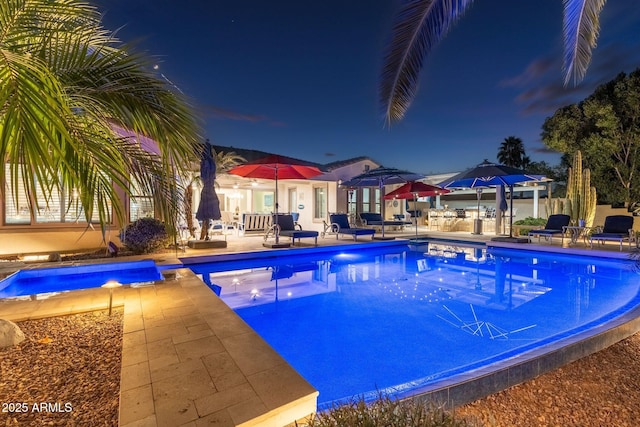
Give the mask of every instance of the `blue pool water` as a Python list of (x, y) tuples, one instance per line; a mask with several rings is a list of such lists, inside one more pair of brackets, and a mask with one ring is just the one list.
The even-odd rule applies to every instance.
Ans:
[(630, 261), (592, 258), (527, 251), (433, 243), (416, 248), (404, 246), (331, 253), (194, 265), (189, 267), (204, 278), (239, 315), (320, 392), (319, 408), (355, 395), (376, 397), (381, 390), (392, 394), (426, 386), (436, 381), (496, 362), (517, 357), (528, 351), (595, 326), (622, 314), (639, 304), (639, 277)]
[(106, 264), (98, 264), (27, 270), (22, 270), (0, 281), (0, 298), (14, 297), (99, 287), (112, 279), (122, 284), (128, 284), (153, 281), (162, 279), (162, 275), (152, 260), (142, 260), (144, 261), (110, 263)]

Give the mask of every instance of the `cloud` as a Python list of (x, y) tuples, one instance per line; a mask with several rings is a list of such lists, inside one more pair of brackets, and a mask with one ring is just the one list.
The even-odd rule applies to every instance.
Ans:
[(534, 147), (532, 151), (539, 154), (561, 154), (561, 153), (548, 147), (541, 145)]
[(530, 63), (522, 73), (509, 79), (505, 79), (498, 83), (500, 87), (522, 87), (538, 80), (542, 76), (546, 75), (551, 68), (555, 68), (555, 61), (551, 58), (539, 58)]
[(518, 92), (514, 99), (515, 103), (520, 105), (522, 115), (551, 114), (563, 106), (578, 102), (589, 96), (599, 86), (613, 79), (621, 72), (629, 72), (635, 69), (640, 62), (640, 45), (628, 45), (620, 43), (609, 43), (593, 52), (592, 62), (583, 81), (577, 86), (563, 86), (561, 71), (561, 56), (539, 58), (531, 62), (521, 74), (505, 79), (499, 83), (502, 88), (515, 88)]

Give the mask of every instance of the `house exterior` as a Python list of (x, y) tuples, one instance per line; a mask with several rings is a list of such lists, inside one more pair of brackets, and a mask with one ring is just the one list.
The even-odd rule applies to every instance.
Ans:
[[(85, 252), (91, 250), (106, 249), (106, 245), (110, 240), (120, 245), (119, 234), (124, 225), (115, 222), (109, 226), (104, 241), (96, 217), (94, 225), (87, 223), (80, 208), (66, 206), (67, 194), (57, 194), (47, 203), (43, 194), (36, 195), (39, 211), (30, 212), (26, 194), (13, 194), (7, 182), (1, 188), (2, 202), (0, 206), (0, 259), (22, 258), (26, 255), (46, 255), (54, 253)], [(349, 208), (355, 211), (357, 203), (375, 209), (376, 204), (369, 201), (375, 194), (374, 189), (361, 189), (357, 194), (348, 192), (339, 188), (339, 183), (370, 168), (379, 167), (378, 163), (365, 156), (320, 166), (328, 172), (311, 180), (278, 180), (279, 212), (299, 212), (299, 222), (304, 228), (322, 231), (329, 212), (346, 212)], [(272, 213), (274, 206), (275, 184), (273, 180), (243, 178), (235, 175), (219, 174), (216, 181), (222, 211), (238, 217), (243, 213)], [(134, 194), (133, 198), (128, 197), (124, 191), (120, 191), (122, 207), (128, 215), (128, 223), (143, 217), (154, 216), (153, 200), (146, 194)], [(230, 147), (214, 146), (217, 151), (235, 152), (249, 161), (272, 154), (254, 150), (247, 150)], [(199, 201), (200, 189), (196, 183), (189, 188), (192, 193), (192, 211), (196, 212)], [(350, 194), (353, 200), (350, 204), (348, 200)]]
[[(364, 156), (318, 165), (325, 173), (307, 180), (278, 180), (278, 201), (275, 200), (275, 180), (246, 178), (219, 172), (216, 179), (216, 188), (224, 221), (242, 222), (242, 213), (271, 214), (278, 202), (278, 212), (298, 213), (298, 223), (305, 229), (323, 231), (330, 212), (350, 213), (355, 220), (357, 212), (381, 212), (381, 203), (385, 203), (386, 218), (392, 218), (394, 214), (404, 214), (407, 210), (419, 209), (423, 211), (423, 219), (428, 217), (427, 211), (434, 208), (469, 208), (477, 205), (477, 194), (475, 190), (464, 191), (408, 203), (403, 200), (384, 200), (378, 186), (350, 189), (341, 188), (340, 184), (367, 170), (382, 166), (371, 158)], [(87, 224), (80, 209), (65, 206), (68, 194), (54, 194), (54, 199), (47, 204), (42, 195), (38, 195), (39, 212), (30, 212), (25, 194), (12, 194), (8, 184), (2, 185), (2, 202), (0, 206), (0, 258), (21, 257), (25, 254), (42, 254), (83, 252), (105, 248), (109, 241), (121, 245), (118, 237), (123, 225), (115, 222), (109, 226), (104, 241), (98, 225)], [(126, 196), (124, 191), (120, 191), (122, 207), (128, 215), (128, 223), (155, 214), (152, 199), (147, 195), (134, 193), (133, 197)], [(515, 199), (515, 205), (519, 211), (518, 217), (535, 216), (547, 216), (544, 206), (539, 206), (538, 195), (544, 187), (524, 186), (515, 188), (515, 194), (528, 194), (527, 199)], [(273, 154), (261, 151), (214, 145), (215, 151), (226, 153), (233, 152), (250, 162)], [(200, 188), (196, 179), (187, 187), (191, 194), (191, 212), (196, 212), (200, 196)], [(496, 205), (495, 189), (488, 189), (483, 192), (480, 203), (484, 207)], [(424, 181), (436, 185), (454, 174), (429, 175)], [(385, 191), (391, 191), (394, 186), (389, 186)]]
[[(305, 180), (278, 180), (278, 212), (299, 213), (298, 223), (305, 229), (323, 231), (329, 213), (342, 212), (368, 211), (371, 209), (379, 211), (379, 189), (365, 188), (350, 192), (339, 187), (340, 183), (368, 169), (373, 169), (381, 165), (367, 157), (359, 157), (318, 166), (326, 172), (316, 177)], [(275, 180), (245, 178), (233, 175), (219, 173), (216, 180), (218, 185), (216, 189), (220, 202), (221, 211), (230, 213), (234, 219), (240, 220), (243, 213), (270, 213), (274, 211)], [(217, 152), (233, 152), (245, 158), (248, 162), (267, 156), (271, 153), (214, 145)], [(194, 194), (194, 206), (197, 206), (199, 198), (198, 190)]]

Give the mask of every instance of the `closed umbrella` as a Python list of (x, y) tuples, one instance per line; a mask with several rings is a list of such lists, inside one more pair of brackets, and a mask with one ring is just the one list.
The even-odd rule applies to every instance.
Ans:
[[(499, 186), (500, 196), (500, 201), (499, 208), (501, 221), (504, 216), (504, 212), (508, 210), (508, 206), (507, 201), (505, 188), (504, 184)], [(504, 223), (503, 225), (503, 235), (504, 233)]]
[[(428, 184), (418, 181), (411, 181), (392, 191), (384, 196), (385, 200), (394, 199), (411, 199), (415, 201), (420, 197), (425, 197), (449, 193), (450, 190)], [(418, 234), (418, 222), (416, 216), (415, 224), (416, 238)]]
[[(518, 183), (530, 181), (539, 181), (544, 179), (544, 175), (539, 175), (531, 174), (523, 170), (503, 165), (492, 163), (485, 159), (482, 163), (438, 184), (444, 188), (475, 188), (503, 186), (508, 186), (513, 193), (513, 186)], [(511, 197), (510, 208), (510, 233), (509, 237), (512, 238), (513, 204), (513, 197)]]
[[(378, 187), (380, 190), (380, 194), (384, 194), (384, 186), (392, 184), (400, 184), (412, 181), (416, 181), (425, 177), (422, 175), (402, 170), (394, 168), (381, 167), (369, 170), (342, 183), (342, 187)], [(384, 222), (385, 217), (385, 208), (383, 202), (381, 215)], [(386, 238), (384, 234), (385, 229), (384, 223), (381, 228), (382, 232), (382, 239)]]
[[(277, 183), (279, 179), (308, 179), (322, 174), (323, 172), (318, 164), (284, 156), (278, 155), (270, 155), (260, 159), (242, 164), (231, 169), (228, 173), (248, 178), (275, 179), (275, 199), (274, 216), (277, 226), (278, 214), (278, 187)], [(279, 244), (279, 236), (276, 226), (275, 241), (275, 245), (269, 245), (272, 247), (284, 247), (289, 246)]]
[(198, 208), (196, 214), (196, 219), (202, 221), (202, 226), (200, 240), (208, 239), (208, 230), (210, 220), (219, 220), (221, 217), (220, 205), (218, 197), (215, 191), (216, 165), (214, 151), (213, 147), (206, 142), (203, 146), (200, 168), (200, 175), (203, 185), (201, 192), (201, 196)]

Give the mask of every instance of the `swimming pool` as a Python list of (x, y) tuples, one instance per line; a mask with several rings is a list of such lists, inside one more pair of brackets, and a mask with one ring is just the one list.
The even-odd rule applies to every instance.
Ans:
[(114, 280), (122, 284), (144, 283), (162, 279), (162, 275), (153, 260), (141, 260), (143, 261), (120, 262), (101, 264), (96, 264), (25, 270), (21, 270), (0, 281), (0, 299), (48, 293), (100, 287), (108, 281)]
[(320, 392), (318, 407), (322, 408), (355, 395), (373, 398), (381, 391), (391, 394), (411, 392), (452, 376), (523, 356), (528, 352), (599, 325), (639, 305), (639, 278), (630, 261), (463, 245), (430, 243), (417, 247), (402, 245), (345, 252), (288, 256), (279, 258), (221, 262), (188, 266), (203, 277), (238, 314)]

